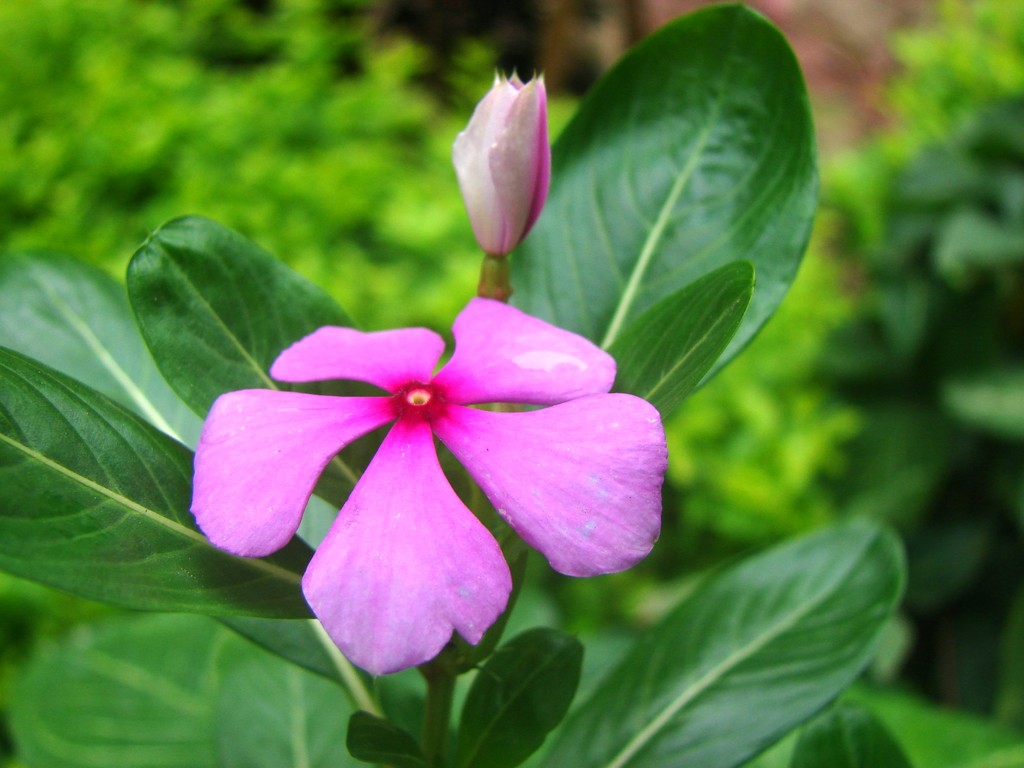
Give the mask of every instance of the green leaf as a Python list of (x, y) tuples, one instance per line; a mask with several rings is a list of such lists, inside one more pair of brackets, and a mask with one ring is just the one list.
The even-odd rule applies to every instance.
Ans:
[(0, 315), (0, 345), (34, 358), (91, 387), (137, 413), (162, 431), (191, 446), (198, 440), (200, 422), (161, 378), (138, 332), (123, 287), (98, 269), (62, 255), (46, 253), (19, 253), (6, 255), (0, 261), (0, 303), (5, 309)]
[(759, 288), (736, 335), (718, 367), (742, 348), (777, 308), (794, 277), (809, 236), (817, 190), (813, 126), (799, 66), (783, 36), (764, 18), (741, 6), (715, 6), (670, 23), (635, 47), (593, 88), (554, 146), (551, 193), (544, 213), (514, 259), (514, 300), (522, 309), (610, 347), (631, 322), (654, 305), (721, 266), (743, 259), (755, 264)]
[(746, 262), (737, 262), (720, 268), (680, 290), (651, 308), (629, 326), (616, 340), (609, 350), (619, 363), (615, 390), (635, 394), (649, 401), (666, 417), (694, 389), (719, 357), (735, 334), (753, 294), (754, 281), (753, 266)]
[(244, 663), (231, 665), (224, 675), (217, 707), (217, 741), (220, 768), (346, 768), (360, 764), (349, 755), (341, 736), (351, 711), (342, 689), (326, 680), (264, 653), (259, 653)]
[(347, 748), (352, 755), (363, 762), (387, 765), (391, 768), (427, 768), (427, 763), (415, 738), (402, 729), (388, 721), (365, 712), (355, 712), (350, 719), (347, 736)]
[(583, 647), (575, 638), (553, 629), (537, 628), (518, 635), (499, 649), (480, 670), (466, 698), (460, 719), (456, 763), (457, 768), (511, 768), (519, 765), (542, 744), (547, 734), (562, 721), (573, 699), (581, 674)]
[(150, 615), (118, 618), (78, 629), (67, 639), (32, 658), (17, 681), (11, 706), (12, 729), (21, 757), (33, 768), (346, 768), (357, 765), (347, 754), (340, 736), (351, 709), (339, 687), (265, 653), (237, 637), (209, 618), (183, 615)]
[(190, 451), (123, 408), (85, 386), (19, 354), (0, 348), (0, 547), (0, 568), (90, 598), (132, 608), (277, 617), (304, 617), (309, 615), (300, 587), (301, 576), (310, 555), (308, 547), (297, 541), (268, 559), (241, 559), (213, 547), (197, 529), (190, 511), (192, 466)]
[(903, 584), (903, 561), (896, 537), (866, 521), (853, 521), (777, 547), (708, 578), (684, 602), (638, 642), (631, 652), (585, 703), (568, 716), (541, 764), (550, 768), (571, 765), (575, 768), (727, 768), (738, 765), (810, 716), (843, 690), (871, 660), (880, 632), (899, 599)]
[(227, 626), (266, 650), (319, 675), (338, 682), (344, 682), (336, 661), (337, 648), (326, 646), (323, 634), (317, 631), (315, 620), (283, 620), (241, 616), (226, 616), (219, 619)]
[(34, 768), (220, 768), (215, 749), (215, 706), (218, 677), (214, 672), (223, 651), (246, 645), (238, 639), (228, 646), (229, 633), (203, 617), (154, 615), (79, 628), (66, 642), (35, 655), (18, 679), (11, 705), (11, 728), (21, 759)]
[(1019, 440), (1024, 438), (1024, 399), (1021, 395), (1024, 390), (1024, 367), (980, 371), (943, 382), (942, 393), (943, 406), (960, 422), (1004, 438)]
[(292, 620), (269, 619), (238, 616), (221, 616), (221, 622), (264, 649), (296, 665), (345, 687), (354, 706), (376, 712), (377, 706), (370, 692), (373, 682), (367, 674), (359, 670), (347, 660), (316, 619)]
[(1019, 734), (971, 714), (938, 707), (924, 700), (905, 693), (873, 688), (858, 684), (852, 687), (844, 696), (844, 700), (856, 702), (868, 708), (887, 728), (899, 743), (912, 765), (922, 768), (1012, 768), (1024, 765), (1024, 738)]
[(831, 707), (805, 726), (792, 756), (790, 768), (904, 768), (912, 768), (900, 747), (885, 727), (866, 710), (854, 704), (844, 702)]
[(288, 268), (243, 236), (217, 223), (196, 216), (172, 220), (153, 233), (134, 255), (128, 269), (128, 294), (141, 331), (162, 373), (173, 388), (194, 411), (203, 416), (217, 397), (224, 392), (250, 388), (283, 388), (269, 377), (268, 369), (281, 350), (323, 325), (351, 326), (350, 319), (325, 292)]
[[(200, 216), (175, 219), (154, 232), (134, 255), (128, 269), (128, 295), (143, 337), (167, 382), (196, 413), (204, 416), (216, 397), (225, 392), (249, 388), (298, 389), (272, 380), (267, 372), (280, 351), (323, 325), (350, 326), (351, 320), (329, 295), (234, 231)], [(329, 463), (316, 491), (340, 507), (358, 478), (356, 472), (338, 456)]]

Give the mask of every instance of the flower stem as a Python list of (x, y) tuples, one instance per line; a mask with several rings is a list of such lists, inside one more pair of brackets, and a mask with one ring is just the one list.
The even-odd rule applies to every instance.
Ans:
[(507, 303), (512, 293), (512, 287), (510, 281), (510, 272), (507, 257), (486, 254), (481, 267), (481, 273), (478, 291), (478, 296)]
[(314, 619), (310, 622), (318, 638), (325, 649), (341, 679), (351, 702), (356, 708), (367, 712), (378, 717), (385, 717), (383, 712), (363, 682), (355, 668), (343, 655), (323, 628), (319, 621)]
[(446, 755), (449, 738), (449, 723), (451, 715), (455, 683), (457, 673), (450, 661), (451, 655), (447, 649), (433, 661), (421, 666), (420, 670), (427, 682), (427, 694), (425, 706), (421, 746), (430, 768), (442, 768), (446, 763)]

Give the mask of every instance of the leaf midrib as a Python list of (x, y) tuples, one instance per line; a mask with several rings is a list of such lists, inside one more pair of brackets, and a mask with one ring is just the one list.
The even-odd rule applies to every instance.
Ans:
[(729, 304), (726, 312), (719, 314), (717, 318), (696, 341), (682, 357), (658, 379), (656, 383), (643, 395), (644, 399), (653, 400), (658, 390), (674, 379), (677, 371), (686, 364), (691, 357), (707, 342), (709, 338), (722, 324), (729, 317), (728, 310), (732, 310), (740, 301), (740, 297), (736, 297)]
[[(109, 488), (98, 483), (51, 459), (27, 445), (11, 438), (4, 433), (0, 433), (0, 440), (46, 468), (134, 513), (140, 515), (180, 536), (221, 555), (222, 551), (214, 548), (202, 534), (162, 515)], [(246, 558), (245, 564), (255, 569), (297, 585), (302, 580), (298, 574), (264, 560)], [(227, 553), (223, 553), (225, 557), (230, 557)]]
[(163, 252), (166, 261), (174, 270), (187, 287), (193, 298), (212, 319), (223, 335), (237, 351), (245, 362), (256, 374), (267, 388), (276, 390), (280, 389), (272, 379), (267, 375), (223, 319), (197, 287), (186, 270), (176, 261), (169, 249), (160, 244), (159, 248)]
[(515, 687), (513, 695), (508, 697), (495, 713), (486, 726), (480, 733), (472, 750), (465, 759), (460, 760), (459, 765), (466, 766), (472, 766), (475, 758), (491, 733), (504, 715), (513, 705), (533, 680), (542, 675), (549, 666), (562, 657), (564, 653), (573, 650), (570, 648), (564, 648), (554, 656), (547, 658), (543, 663), (535, 667), (526, 677), (519, 680), (519, 684)]
[(832, 581), (828, 589), (822, 589), (816, 598), (808, 601), (802, 606), (775, 624), (768, 630), (715, 665), (665, 707), (649, 724), (638, 733), (603, 768), (624, 768), (640, 749), (647, 745), (664, 726), (688, 704), (725, 676), (733, 668), (782, 635), (834, 594), (835, 585), (844, 581), (863, 554), (878, 538), (873, 536), (861, 548), (857, 556), (850, 558), (848, 565), (840, 575)]
[(152, 401), (135, 383), (116, 359), (108, 347), (102, 342), (82, 316), (71, 307), (57, 291), (43, 281), (36, 281), (37, 286), (46, 296), (57, 311), (94, 354), (102, 367), (109, 373), (146, 418), (156, 427), (178, 441), (184, 443), (183, 439), (164, 418)]
[[(244, 346), (237, 336), (223, 320), (221, 316), (207, 300), (199, 290), (187, 272), (173, 257), (168, 249), (161, 244), (159, 247), (165, 256), (167, 261), (174, 269), (203, 309), (211, 316), (223, 334), (239, 352), (246, 363), (257, 375), (267, 388), (277, 391), (282, 391), (275, 381), (266, 374), (260, 365)], [(335, 466), (354, 487), (359, 478), (353, 469), (339, 456), (334, 456), (328, 464)]]
[(663, 236), (674, 209), (687, 183), (692, 176), (701, 157), (720, 109), (721, 97), (715, 103), (715, 107), (698, 138), (693, 152), (671, 188), (647, 237), (617, 305), (604, 337), (600, 345), (602, 349), (608, 349), (618, 336), (632, 307), (635, 302), (640, 289), (640, 284), (651, 264), (657, 247)]

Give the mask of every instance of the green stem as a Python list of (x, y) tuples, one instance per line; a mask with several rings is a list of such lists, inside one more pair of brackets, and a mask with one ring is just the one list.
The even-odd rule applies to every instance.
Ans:
[(317, 636), (331, 660), (342, 681), (352, 703), (355, 707), (378, 717), (384, 717), (384, 713), (364, 684), (357, 671), (339, 650), (322, 626), (319, 621), (314, 619), (310, 621)]
[(481, 267), (481, 274), (478, 289), (478, 296), (507, 303), (512, 293), (508, 260), (505, 256), (494, 256), (486, 254)]
[(447, 648), (437, 659), (419, 667), (427, 682), (427, 694), (425, 706), (421, 746), (431, 768), (441, 768), (445, 767), (449, 735), (449, 727), (457, 672), (449, 662), (449, 652)]

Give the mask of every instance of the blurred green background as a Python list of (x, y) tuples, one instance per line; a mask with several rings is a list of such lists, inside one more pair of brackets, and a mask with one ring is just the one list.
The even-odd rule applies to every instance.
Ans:
[[(992, 0), (915, 2), (869, 47), (847, 47), (845, 80), (820, 53), (846, 39), (827, 1), (760, 3), (790, 36), (805, 67), (821, 129), (822, 207), (812, 245), (790, 297), (746, 353), (683, 406), (668, 425), (671, 458), (662, 541), (649, 561), (625, 575), (552, 584), (540, 563), (523, 602), (525, 614), (581, 632), (611, 656), (622, 631), (642, 631), (709, 566), (852, 513), (888, 520), (903, 534), (909, 551), (910, 587), (902, 620), (892, 627), (873, 680), (984, 719), (1007, 732), (1024, 729), (1024, 130), (1024, 3)], [(235, 228), (331, 291), (366, 329), (422, 324), (444, 329), (474, 289), (479, 258), (450, 165), (450, 144), (499, 66), (548, 72), (555, 132), (589, 82), (658, 17), (630, 3), (450, 3), (448, 16), (436, 13), (443, 3), (330, 0), (9, 0), (0, 4), (0, 251), (62, 250), (119, 276), (146, 233), (171, 217), (196, 212)], [(0, 712), (20, 664), (35, 644), (109, 610), (0, 574)], [(924, 756), (930, 739), (922, 704), (874, 693), (874, 704)], [(0, 720), (0, 766), (18, 765), (9, 736)], [(698, 3), (651, 3), (669, 16)], [(559, 34), (584, 43), (559, 46)], [(855, 99), (842, 87), (858, 81)]]

